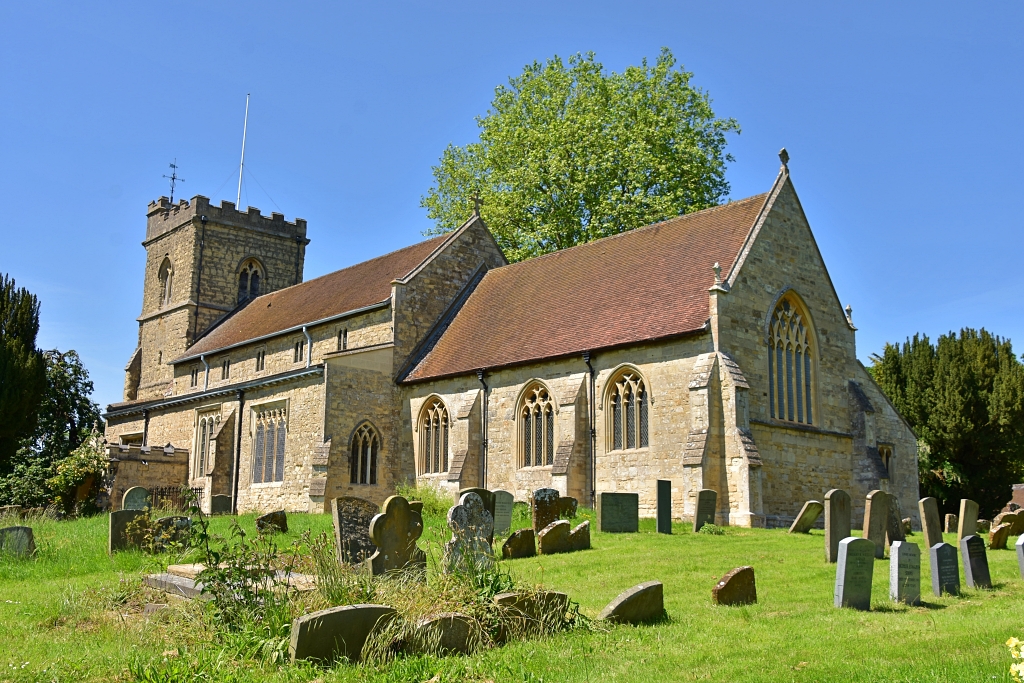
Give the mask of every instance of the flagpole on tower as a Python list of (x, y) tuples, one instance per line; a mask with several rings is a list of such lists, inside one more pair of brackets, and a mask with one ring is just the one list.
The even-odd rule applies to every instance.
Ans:
[(239, 208), (244, 166), (244, 155), (247, 123), (247, 119), (249, 103), (249, 95), (247, 92), (245, 115), (243, 126), (243, 131), (242, 148), (240, 166), (238, 188), (236, 203), (236, 208)]

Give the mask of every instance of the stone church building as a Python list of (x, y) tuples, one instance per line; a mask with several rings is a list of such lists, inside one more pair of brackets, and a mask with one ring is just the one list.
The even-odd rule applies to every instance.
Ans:
[(718, 522), (738, 526), (778, 526), (794, 516), (806, 499), (821, 499), (829, 488), (845, 488), (862, 509), (866, 492), (880, 487), (898, 495), (904, 513), (916, 518), (918, 469), (916, 438), (857, 359), (850, 309), (842, 309), (784, 162), (769, 192), (515, 264), (508, 263), (478, 214), (456, 230), (303, 283), (307, 223), (198, 197), (172, 205), (164, 198), (149, 205), (145, 242), (147, 258), (137, 347), (126, 368), (124, 401), (108, 406), (106, 433), (112, 468), (112, 505), (130, 485), (195, 487), (207, 508), (215, 495), (238, 511), (323, 511), (333, 497), (352, 495), (380, 502), (403, 482), (452, 489), (476, 486), (512, 491), (518, 501), (547, 485), (590, 505), (594, 491), (638, 492), (642, 515), (654, 516), (657, 479), (671, 479), (675, 516), (689, 517), (701, 488), (718, 490)]

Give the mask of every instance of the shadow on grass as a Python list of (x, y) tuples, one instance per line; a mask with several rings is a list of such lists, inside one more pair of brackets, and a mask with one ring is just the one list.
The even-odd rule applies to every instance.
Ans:
[(930, 610), (939, 610), (946, 609), (948, 606), (936, 603), (930, 603), (922, 601), (920, 604), (911, 606), (904, 603), (885, 602), (873, 603), (871, 607), (871, 611), (883, 613), (899, 613), (908, 612), (915, 608), (920, 608)]

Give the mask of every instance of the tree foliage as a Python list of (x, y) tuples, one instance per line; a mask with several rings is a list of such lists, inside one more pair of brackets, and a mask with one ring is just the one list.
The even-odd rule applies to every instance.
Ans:
[(1024, 366), (1014, 354), (1009, 340), (994, 336), (984, 330), (963, 329), (958, 336), (953, 333), (941, 336), (934, 345), (927, 336), (916, 335), (901, 346), (887, 344), (881, 357), (874, 357), (874, 377), (895, 406), (914, 429), (923, 445), (919, 457), (921, 494), (937, 497), (946, 512), (956, 512), (961, 498), (969, 498), (979, 503), (982, 513), (992, 516), (1012, 495), (1011, 484), (1024, 480)]
[(718, 204), (729, 194), (724, 167), (733, 158), (725, 153), (726, 133), (740, 131), (736, 120), (716, 118), (708, 94), (691, 85), (692, 74), (677, 67), (672, 53), (665, 47), (653, 66), (644, 61), (619, 73), (607, 73), (592, 53), (571, 56), (567, 65), (559, 57), (526, 66), (523, 73), (497, 89), (488, 114), (477, 118), (480, 139), (461, 148), (450, 144), (433, 170), (435, 184), (420, 203), (435, 222), (434, 234), (450, 231), (464, 222), (472, 210), (475, 192), (483, 201), (482, 215), (511, 262), (589, 241)]
[(0, 278), (0, 473), (9, 468), (21, 439), (33, 432), (34, 420), (46, 382), (43, 354), (35, 346), (39, 325), (39, 302), (26, 288), (17, 288), (13, 279), (3, 274)]

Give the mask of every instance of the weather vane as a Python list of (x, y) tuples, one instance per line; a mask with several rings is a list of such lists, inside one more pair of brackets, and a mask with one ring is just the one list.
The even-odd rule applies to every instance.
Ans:
[(175, 186), (176, 182), (185, 182), (184, 178), (180, 178), (176, 175), (177, 167), (175, 158), (173, 163), (169, 164), (169, 166), (172, 170), (172, 175), (163, 175), (162, 177), (169, 179), (170, 183), (170, 203), (173, 204)]

